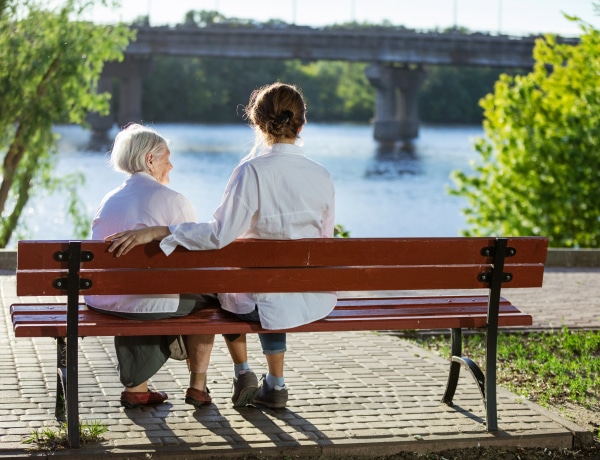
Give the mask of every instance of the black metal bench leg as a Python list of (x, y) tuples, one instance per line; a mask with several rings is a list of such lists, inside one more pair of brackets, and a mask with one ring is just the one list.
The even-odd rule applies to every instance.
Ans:
[(462, 333), (460, 328), (453, 328), (451, 331), (451, 357), (450, 367), (446, 389), (441, 402), (451, 406), (453, 405), (453, 399), (457, 386), (460, 373), (461, 364), (453, 359), (455, 357), (460, 357), (462, 354)]
[(507, 238), (496, 238), (494, 248), (483, 248), (482, 253), (485, 257), (493, 256), (492, 273), (485, 273), (486, 277), (479, 280), (489, 283), (486, 346), (486, 366), (484, 375), (479, 366), (469, 358), (460, 356), (462, 351), (461, 329), (452, 329), (452, 355), (450, 372), (446, 391), (441, 401), (451, 406), (459, 376), (460, 366), (464, 365), (471, 373), (477, 382), (485, 407), (486, 415), (487, 431), (498, 431), (496, 375), (497, 364), (498, 319), (501, 287), (504, 281), (510, 281), (512, 275), (503, 273), (505, 259), (507, 255), (511, 256), (515, 254), (514, 248), (507, 248)]
[(66, 408), (65, 404), (66, 386), (66, 345), (65, 338), (61, 337), (57, 337), (57, 384), (56, 391), (55, 414), (57, 421), (62, 422), (66, 422)]
[(67, 432), (70, 445), (71, 448), (80, 448), (79, 427), (78, 375), (77, 348), (78, 342), (76, 336), (74, 340), (67, 338), (67, 349), (66, 386), (65, 390), (66, 398), (67, 426)]
[(485, 380), (486, 384), (486, 396), (485, 400), (486, 404), (487, 431), (497, 431), (498, 429), (497, 415), (496, 364), (497, 342), (497, 326), (496, 331), (490, 332), (488, 329), (486, 356), (486, 376)]
[(69, 242), (69, 268), (67, 294), (67, 326), (66, 367), (66, 398), (67, 420), (67, 432), (69, 443), (71, 448), (80, 448), (79, 423), (78, 378), (78, 315), (80, 287), (79, 285), (80, 281), (79, 272), (81, 257), (81, 242)]
[(461, 366), (464, 366), (470, 372), (478, 386), (484, 405), (487, 410), (486, 397), (485, 377), (478, 364), (469, 358), (461, 356), (462, 352), (462, 332), (460, 328), (456, 328), (452, 330), (451, 358), (450, 369), (447, 386), (441, 402), (451, 406), (453, 405), (453, 399), (458, 383)]
[(498, 320), (500, 296), (502, 283), (504, 280), (504, 268), (505, 258), (507, 254), (507, 238), (497, 238), (496, 242), (492, 274), (492, 278), (489, 289), (488, 308), (486, 347), (486, 361), (485, 392), (487, 431), (498, 431), (497, 410), (497, 392), (496, 388), (497, 380), (496, 371), (498, 328)]

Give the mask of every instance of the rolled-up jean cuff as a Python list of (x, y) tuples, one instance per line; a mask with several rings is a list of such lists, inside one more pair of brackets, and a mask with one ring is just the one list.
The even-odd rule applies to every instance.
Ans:
[[(275, 333), (259, 333), (258, 335), (264, 355), (271, 355), (284, 353), (287, 349), (286, 334), (274, 332)], [(260, 322), (260, 319), (258, 305), (255, 305), (255, 309), (249, 313), (241, 314), (236, 314), (241, 320), (249, 321)]]
[(288, 350), (287, 349), (285, 346), (283, 349), (275, 350), (263, 350), (263, 354), (268, 355), (274, 355), (284, 353)]
[(287, 349), (287, 338), (285, 333), (259, 333), (258, 335), (261, 343), (261, 347), (264, 354), (269, 355), (279, 354), (284, 353)]

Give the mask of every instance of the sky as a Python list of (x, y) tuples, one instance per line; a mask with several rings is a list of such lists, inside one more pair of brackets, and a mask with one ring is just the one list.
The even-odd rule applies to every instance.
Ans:
[(121, 0), (121, 7), (112, 9), (95, 6), (93, 12), (93, 20), (97, 22), (130, 22), (137, 17), (148, 15), (152, 26), (173, 25), (182, 21), (188, 10), (216, 10), (225, 16), (256, 20), (263, 22), (273, 19), (279, 19), (289, 23), (316, 27), (353, 21), (375, 23), (388, 20), (393, 24), (419, 30), (444, 29), (455, 26), (464, 27), (474, 32), (485, 32), (519, 36), (532, 34), (551, 33), (566, 36), (580, 35), (581, 30), (577, 24), (566, 19), (563, 13), (580, 18), (600, 29), (600, 15), (596, 13), (592, 0), (395, 0)]

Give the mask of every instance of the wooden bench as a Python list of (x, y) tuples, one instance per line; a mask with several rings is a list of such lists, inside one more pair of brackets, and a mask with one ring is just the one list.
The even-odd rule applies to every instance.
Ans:
[[(475, 378), (485, 406), (488, 431), (497, 431), (496, 380), (496, 355), (498, 326), (531, 326), (532, 318), (501, 297), (501, 287), (521, 288), (541, 287), (548, 240), (542, 237), (482, 238), (421, 238), (265, 240), (239, 240), (220, 250), (189, 251), (180, 247), (167, 258), (156, 243), (136, 247), (131, 253), (118, 258), (107, 252), (107, 244), (100, 241), (20, 241), (18, 245), (17, 296), (67, 296), (67, 304), (45, 303), (21, 303), (10, 306), (16, 337), (55, 337), (58, 345), (56, 418), (66, 421), (70, 447), (79, 448), (78, 413), (78, 337), (92, 336), (251, 333), (264, 332), (258, 323), (244, 322), (217, 308), (204, 309), (184, 318), (155, 321), (135, 321), (97, 313), (81, 303), (81, 295), (242, 292), (369, 291), (350, 298), (341, 298), (333, 312), (327, 318), (287, 331), (292, 333), (337, 331), (451, 329), (452, 351), (448, 381), (442, 402), (452, 405), (461, 366), (465, 366)], [(462, 355), (461, 336), (463, 328), (485, 328), (487, 335), (486, 370)], [(445, 290), (432, 295), (387, 297), (375, 291), (403, 291), (407, 290)], [(485, 289), (472, 295), (448, 295), (447, 290), (469, 290)]]

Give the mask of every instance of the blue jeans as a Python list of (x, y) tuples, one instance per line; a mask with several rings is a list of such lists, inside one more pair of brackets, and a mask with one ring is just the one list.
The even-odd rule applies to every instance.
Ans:
[[(272, 354), (279, 354), (287, 351), (286, 344), (286, 333), (260, 333), (258, 334), (263, 353), (267, 355)], [(254, 311), (246, 314), (235, 314), (238, 318), (245, 321), (260, 322), (258, 311), (258, 307), (256, 306)], [(230, 341), (234, 341), (240, 335), (232, 334), (224, 334), (225, 338)]]

